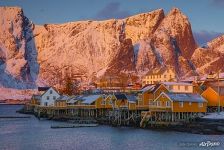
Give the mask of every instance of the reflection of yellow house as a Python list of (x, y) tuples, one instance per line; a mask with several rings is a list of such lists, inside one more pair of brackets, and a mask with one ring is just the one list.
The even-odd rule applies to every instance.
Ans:
[(208, 101), (208, 107), (218, 107), (219, 105), (219, 98), (220, 100), (220, 106), (223, 107), (224, 107), (224, 88), (223, 86), (218, 89), (218, 87), (212, 86), (214, 87), (210, 87), (205, 90), (201, 95)]
[(176, 76), (175, 72), (171, 69), (170, 68), (166, 69), (167, 68), (163, 68), (158, 70), (153, 70), (153, 71), (148, 73), (142, 80), (142, 84), (143, 86), (147, 84), (155, 84), (161, 82), (173, 81), (176, 80)]
[(168, 89), (162, 84), (156, 84), (158, 85), (154, 85), (148, 86), (142, 89), (138, 96), (138, 109), (144, 110), (148, 110), (148, 108), (149, 104), (161, 94), (161, 92), (168, 92)]
[(203, 97), (198, 94), (182, 93), (165, 93), (163, 92), (155, 99), (153, 105), (150, 105), (149, 108), (151, 110), (157, 110), (155, 111), (162, 110), (160, 111), (165, 110), (169, 112), (206, 112), (207, 106), (207, 102)]

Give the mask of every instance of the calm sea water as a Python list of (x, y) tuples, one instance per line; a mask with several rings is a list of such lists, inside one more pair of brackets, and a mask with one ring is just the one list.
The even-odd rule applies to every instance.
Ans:
[[(156, 131), (124, 127), (118, 128), (107, 126), (102, 126), (90, 128), (83, 128), (61, 129), (51, 129), (50, 126), (54, 124), (58, 124), (58, 122), (51, 121), (45, 120), (39, 120), (32, 116), (31, 118), (25, 119), (0, 119), (0, 150), (52, 150), (63, 149), (67, 150), (71, 149), (78, 150), (121, 150), (176, 150), (184, 149), (182, 150), (209, 149), (217, 149), (224, 150), (224, 135), (201, 135), (185, 133), (176, 132), (172, 132)], [(7, 115), (22, 115), (20, 114), (16, 114), (16, 110), (20, 109), (22, 106), (15, 105), (11, 106), (7, 105), (0, 105), (0, 116)], [(220, 142), (220, 146), (216, 147), (203, 147), (195, 146), (194, 145), (204, 141), (205, 142), (209, 140), (210, 141)], [(193, 145), (193, 146), (182, 146), (188, 144)]]

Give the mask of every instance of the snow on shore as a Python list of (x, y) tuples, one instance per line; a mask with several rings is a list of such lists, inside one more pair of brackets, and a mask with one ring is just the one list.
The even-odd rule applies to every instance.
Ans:
[(224, 119), (224, 112), (220, 112), (218, 115), (218, 112), (213, 112), (215, 113), (209, 113), (201, 118), (208, 119)]

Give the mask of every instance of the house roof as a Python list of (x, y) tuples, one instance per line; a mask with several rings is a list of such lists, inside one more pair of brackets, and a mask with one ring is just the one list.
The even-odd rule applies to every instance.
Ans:
[(123, 99), (127, 99), (126, 95), (124, 94), (114, 94), (114, 96), (115, 96), (117, 100)]
[(144, 93), (145, 92), (154, 88), (156, 86), (154, 85), (150, 85), (148, 86), (147, 86), (141, 89), (140, 91)]
[(133, 95), (126, 95), (126, 96), (128, 100), (128, 102), (132, 103), (136, 103), (137, 101), (137, 96)]
[(207, 102), (202, 96), (198, 94), (186, 93), (162, 93), (165, 94), (173, 101), (188, 102)]
[(167, 86), (172, 85), (193, 85), (191, 83), (183, 82), (163, 82), (161, 83)]
[(65, 101), (69, 100), (70, 97), (66, 95), (61, 95), (60, 97), (55, 100), (58, 101)]
[(86, 96), (84, 96), (80, 99), (84, 100), (81, 102), (84, 104), (90, 104), (94, 102), (94, 101), (100, 97), (102, 96), (100, 95), (90, 95)]
[(158, 90), (159, 87), (163, 85), (164, 84), (156, 84), (155, 87), (150, 91), (153, 93)]
[(38, 87), (38, 91), (46, 91), (51, 87)]

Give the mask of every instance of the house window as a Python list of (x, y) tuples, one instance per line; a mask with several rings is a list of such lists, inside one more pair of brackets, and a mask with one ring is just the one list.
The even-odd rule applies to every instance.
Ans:
[(188, 86), (185, 86), (185, 91), (188, 91)]
[(172, 79), (172, 75), (170, 75), (170, 79)]
[(49, 100), (49, 96), (47, 96), (47, 100)]
[(53, 96), (54, 101), (56, 98), (56, 96)]
[(203, 103), (198, 103), (199, 108), (200, 107), (203, 107)]
[(184, 102), (183, 104), (183, 102), (179, 102), (179, 106), (182, 107), (183, 107)]
[(170, 107), (171, 105), (170, 101), (166, 101), (166, 107)]
[(166, 78), (166, 75), (164, 75), (164, 78)]
[(192, 105), (192, 102), (189, 102), (189, 105)]
[(178, 90), (180, 90), (180, 85), (178, 85)]
[(48, 103), (46, 102), (45, 101), (44, 106), (48, 106)]
[(54, 93), (52, 92), (54, 91), (50, 90), (50, 94)]
[(160, 106), (161, 105), (160, 101), (157, 101), (157, 106)]
[(173, 86), (171, 84), (170, 86), (170, 90), (173, 90)]

